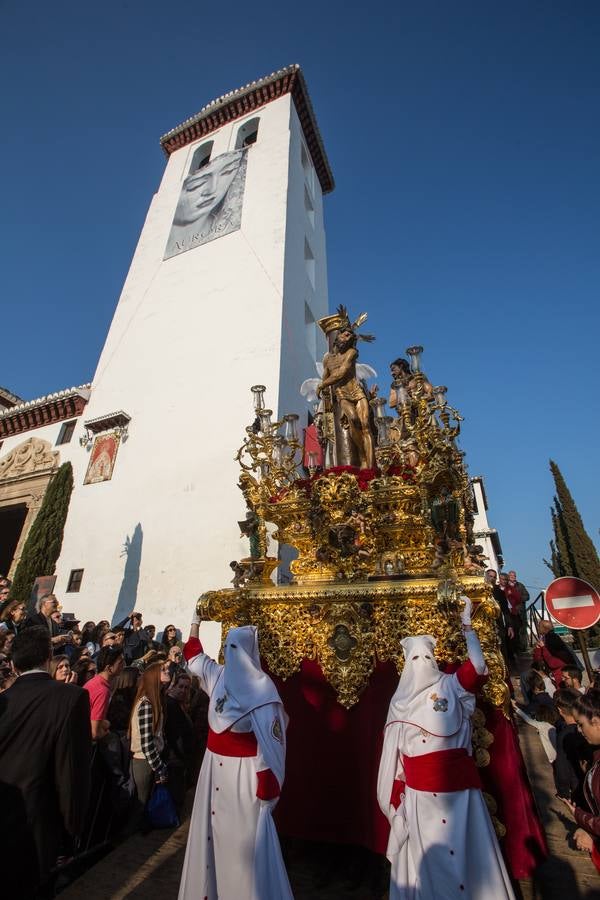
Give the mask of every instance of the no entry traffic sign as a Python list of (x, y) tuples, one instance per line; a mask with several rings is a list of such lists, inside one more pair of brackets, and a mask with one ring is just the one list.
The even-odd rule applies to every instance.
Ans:
[(562, 625), (575, 630), (580, 630), (592, 627), (600, 618), (600, 596), (595, 588), (585, 581), (574, 577), (560, 577), (552, 582), (547, 589), (545, 599), (546, 605), (551, 616)]

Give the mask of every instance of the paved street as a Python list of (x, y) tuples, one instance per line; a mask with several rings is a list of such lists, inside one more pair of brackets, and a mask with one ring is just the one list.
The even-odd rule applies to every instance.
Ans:
[[(123, 843), (64, 891), (60, 893), (61, 900), (159, 900), (176, 900), (185, 850), (189, 820), (189, 809), (185, 821), (177, 831), (155, 831), (145, 836), (137, 835)], [(387, 882), (385, 868), (381, 873), (381, 863), (372, 857), (366, 859), (344, 848), (332, 848), (335, 859), (327, 862), (323, 856), (323, 848), (308, 846), (302, 843), (294, 843), (286, 847), (286, 858), (295, 900), (370, 900), (388, 895), (372, 888), (373, 880), (383, 875), (383, 885)], [(191, 794), (187, 802), (191, 806)]]
[(571, 838), (576, 826), (564, 804), (556, 798), (552, 772), (535, 729), (519, 720), (519, 733), (521, 746), (546, 834), (551, 857), (539, 869), (533, 884), (522, 886), (525, 900), (596, 900), (600, 900), (600, 877), (587, 854), (575, 849)]

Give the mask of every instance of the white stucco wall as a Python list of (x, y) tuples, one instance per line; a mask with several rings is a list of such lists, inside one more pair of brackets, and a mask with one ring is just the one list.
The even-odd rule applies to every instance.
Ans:
[[(186, 631), (195, 599), (202, 592), (230, 583), (229, 560), (248, 555), (248, 543), (240, 539), (237, 523), (246, 511), (237, 485), (239, 471), (233, 457), (253, 416), (250, 385), (267, 384), (267, 403), (277, 412), (306, 412), (297, 386), (315, 371), (304, 337), (304, 302), (310, 302), (316, 319), (327, 312), (325, 244), (320, 187), (314, 176), (315, 227), (309, 222), (304, 205), (305, 172), (300, 157), (301, 128), (289, 94), (247, 117), (260, 117), (258, 141), (249, 149), (241, 229), (163, 262), (163, 255), (181, 185), (201, 140), (171, 155), (159, 189), (152, 201), (94, 378), (86, 420), (121, 409), (131, 416), (128, 441), (120, 446), (112, 481), (82, 486), (88, 453), (81, 449), (74, 492), (58, 569), (57, 593), (62, 590), (73, 567), (86, 570), (76, 609), (81, 618), (122, 617), (135, 606), (160, 628), (170, 620)], [(243, 118), (211, 135), (214, 156), (233, 148)], [(304, 237), (308, 236), (315, 258), (315, 290), (306, 274)], [(123, 548), (133, 538), (135, 543), (128, 557)]]
[(499, 573), (501, 569), (492, 540), (491, 535), (493, 531), (490, 527), (488, 519), (484, 496), (481, 482), (477, 479), (473, 479), (472, 485), (477, 506), (477, 511), (474, 515), (474, 522), (473, 526), (474, 538), (474, 543), (478, 544), (482, 546), (484, 555), (488, 557), (485, 567), (494, 569)]

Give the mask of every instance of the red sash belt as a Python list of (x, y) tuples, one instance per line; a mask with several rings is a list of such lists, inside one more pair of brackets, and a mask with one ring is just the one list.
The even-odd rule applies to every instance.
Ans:
[(415, 790), (431, 792), (450, 792), (463, 790), (471, 788), (481, 789), (481, 782), (473, 759), (464, 748), (456, 748), (429, 753), (419, 756), (403, 756), (406, 785)]
[(248, 732), (235, 732), (228, 730), (221, 733), (216, 733), (209, 727), (207, 743), (207, 749), (221, 756), (236, 757), (253, 757), (257, 755), (258, 750), (256, 737), (252, 731)]

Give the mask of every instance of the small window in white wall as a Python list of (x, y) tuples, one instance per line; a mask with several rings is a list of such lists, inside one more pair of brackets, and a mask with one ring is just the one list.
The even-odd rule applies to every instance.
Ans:
[(307, 173), (310, 171), (310, 160), (306, 149), (303, 143), (301, 145), (301, 160), (304, 171)]
[(304, 143), (301, 143), (301, 160), (306, 182), (312, 194), (314, 191), (314, 184), (313, 175), (314, 171), (311, 159)]
[(305, 237), (304, 246), (304, 256), (307, 274), (313, 288), (315, 287), (315, 258), (309, 242)]
[(316, 322), (309, 304), (305, 301), (305, 340), (307, 348), (312, 358), (316, 359), (317, 347), (317, 341)]
[(194, 152), (189, 172), (191, 174), (207, 165), (210, 160), (214, 143), (213, 141), (208, 141), (197, 148)]
[(74, 569), (76, 570), (71, 570), (66, 591), (67, 592), (80, 592), (81, 585), (84, 572), (84, 569)]
[(314, 204), (307, 188), (305, 184), (304, 191), (304, 203), (308, 218), (312, 226), (314, 227), (315, 221), (315, 217)]
[(57, 438), (56, 445), (60, 445), (68, 443), (71, 441), (75, 428), (76, 424), (76, 420), (71, 420), (71, 421), (64, 423), (61, 427), (59, 434)]
[(235, 149), (240, 149), (250, 146), (257, 142), (260, 118), (258, 117), (250, 120), (241, 125), (237, 133), (235, 147)]

